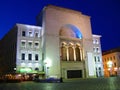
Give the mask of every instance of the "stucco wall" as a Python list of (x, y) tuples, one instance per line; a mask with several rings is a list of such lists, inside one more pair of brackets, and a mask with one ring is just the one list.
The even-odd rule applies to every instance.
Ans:
[[(54, 64), (53, 63), (54, 67), (55, 68), (50, 68), (52, 69), (48, 72), (51, 72), (51, 76), (52, 74), (56, 74), (55, 72), (57, 71), (58, 72), (57, 74), (60, 74), (60, 63), (59, 59), (60, 61), (59, 51), (60, 53), (59, 46), (59, 32), (62, 26), (67, 25), (65, 24), (70, 24), (75, 26), (75, 27), (79, 28), (79, 29), (82, 34), (83, 38), (84, 54), (84, 58), (86, 54), (86, 51), (92, 52), (93, 51), (92, 36), (90, 20), (90, 17), (82, 14), (82, 13), (75, 11), (71, 10), (58, 7), (52, 6), (51, 5), (46, 7), (44, 13), (45, 13), (43, 21), (44, 25), (45, 24), (43, 28), (44, 28), (45, 32), (46, 40), (45, 39), (46, 43), (45, 45), (46, 51), (45, 49), (46, 54), (46, 58), (49, 57), (50, 57), (50, 58)], [(58, 62), (55, 61), (57, 60)], [(87, 66), (86, 68), (88, 68)]]

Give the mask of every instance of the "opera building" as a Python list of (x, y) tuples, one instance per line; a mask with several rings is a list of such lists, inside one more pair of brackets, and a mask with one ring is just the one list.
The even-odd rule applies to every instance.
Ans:
[(42, 79), (43, 77), (48, 78), (50, 77), (59, 78), (61, 77), (66, 79), (73, 78), (83, 78), (100, 77), (104, 75), (103, 70), (102, 56), (101, 49), (100, 35), (94, 35), (93, 36), (91, 27), (90, 16), (85, 15), (80, 12), (68, 9), (55, 6), (51, 5), (48, 5), (41, 11), (37, 17), (37, 25), (16, 24), (1, 40), (0, 43), (0, 68), (1, 72), (8, 73), (13, 72), (23, 74), (39, 74), (39, 75)]

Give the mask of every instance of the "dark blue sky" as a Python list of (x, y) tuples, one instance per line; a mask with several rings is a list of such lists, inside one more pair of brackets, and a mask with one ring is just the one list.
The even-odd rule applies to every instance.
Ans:
[(87, 15), (91, 16), (91, 20), (92, 30), (93, 34), (97, 34), (102, 35), (101, 42), (102, 46), (102, 50), (106, 50), (120, 46), (120, 0), (1, 0), (0, 3), (0, 38), (2, 38), (15, 24), (16, 23), (30, 24), (35, 25), (36, 23), (36, 17), (40, 11), (41, 11), (44, 6), (50, 4), (58, 6), (75, 10), (79, 11)]

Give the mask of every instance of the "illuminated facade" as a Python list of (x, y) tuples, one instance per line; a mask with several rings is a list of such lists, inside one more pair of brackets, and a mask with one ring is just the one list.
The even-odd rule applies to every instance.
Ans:
[(16, 66), (16, 71), (20, 72), (21, 73), (36, 73), (40, 71), (43, 71), (42, 63), (41, 52), (41, 38), (42, 28), (40, 27), (30, 25), (18, 24), (16, 25), (18, 28), (17, 35), (18, 33), (17, 42), (17, 49), (16, 62), (17, 68)]
[(101, 44), (100, 40), (101, 36), (99, 35), (93, 35), (93, 56), (95, 64), (95, 66), (96, 76), (99, 77), (103, 76), (103, 68), (102, 55), (101, 50), (102, 52), (101, 48)]
[[(16, 52), (14, 52), (13, 59), (6, 58), (6, 60), (11, 61), (13, 61), (9, 63), (13, 65), (12, 67), (11, 65), (7, 68), (11, 67), (11, 70), (15, 69), (15, 72), (24, 74), (25, 73), (35, 73), (42, 74), (47, 78), (52, 77), (59, 78), (61, 77), (66, 79), (71, 78), (82, 78), (99, 77), (103, 76), (103, 69), (101, 53), (100, 35), (93, 35), (92, 32), (91, 28), (90, 17), (86, 15), (84, 15), (80, 12), (50, 5), (46, 7), (45, 7), (41, 13), (37, 16), (37, 26), (28, 25), (22, 24), (16, 24), (15, 28), (9, 32), (16, 32), (14, 33), (8, 33), (9, 38), (12, 35), (16, 37), (10, 38), (9, 43), (13, 43), (15, 48), (12, 50)], [(8, 38), (1, 40), (4, 42), (3, 47), (8, 39)], [(14, 39), (14, 43), (10, 41)], [(4, 50), (7, 46), (6, 44), (6, 47), (2, 49)], [(8, 49), (7, 54), (9, 51)]]
[(13, 29), (9, 31), (1, 41), (2, 45), (1, 43), (1, 52), (2, 50), (1, 54), (2, 60), (6, 62), (3, 62), (5, 66), (5, 70), (2, 71), (8, 73), (14, 72), (19, 73), (39, 73), (43, 71), (42, 61), (41, 54), (41, 32), (42, 28), (37, 26), (28, 25), (22, 24), (17, 24), (12, 28)]
[[(38, 15), (37, 20), (37, 25), (42, 26), (43, 30), (43, 33), (42, 33), (44, 40), (42, 40), (42, 48), (43, 46), (42, 52), (44, 59), (49, 62), (49, 65), (46, 66), (46, 72), (48, 77), (54, 77), (73, 78), (83, 78), (96, 77), (103, 76), (103, 68), (102, 61), (101, 50), (100, 37), (102, 36), (96, 35), (92, 35), (90, 19), (90, 17), (86, 15), (84, 15), (80, 12), (75, 11), (50, 5), (46, 7), (45, 7), (42, 12)], [(94, 39), (99, 41), (100, 42), (96, 44), (92, 44)], [(95, 62), (94, 58), (95, 56), (98, 57), (99, 60)], [(93, 48), (95, 47), (97, 51), (98, 50), (97, 52), (94, 52)], [(45, 63), (48, 64), (47, 62)]]
[(116, 76), (120, 75), (120, 48), (117, 48), (113, 49), (103, 52), (102, 59), (103, 57), (102, 61), (103, 59), (104, 72), (104, 76), (107, 77), (112, 76)]

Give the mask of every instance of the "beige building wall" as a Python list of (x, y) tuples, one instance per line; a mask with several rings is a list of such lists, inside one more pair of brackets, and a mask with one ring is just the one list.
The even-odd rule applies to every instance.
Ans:
[[(120, 74), (120, 52), (116, 50), (117, 51), (114, 51), (110, 50), (112, 51), (105, 54), (105, 51), (102, 56), (104, 69), (104, 76), (106, 77), (113, 76), (111, 75), (115, 76), (119, 76)], [(112, 63), (109, 63), (110, 62)]]
[[(93, 77), (95, 74), (91, 76), (89, 76), (89, 72), (92, 72), (90, 71), (88, 71), (87, 55), (88, 51), (92, 56), (93, 51), (92, 34), (91, 30), (90, 17), (82, 14), (82, 13), (75, 11), (54, 6), (50, 6), (52, 5), (48, 6), (44, 9), (44, 14), (43, 18), (44, 16), (43, 23), (43, 30), (45, 30), (44, 37), (45, 35), (45, 40), (44, 47), (47, 49), (43, 52), (45, 53), (45, 57), (46, 59), (48, 58), (50, 59), (52, 63), (49, 69), (49, 74), (50, 76), (54, 76), (54, 75), (58, 77), (62, 76), (60, 74), (60, 49), (59, 42), (60, 44), (59, 37), (59, 32), (62, 27), (67, 24), (71, 24), (75, 26), (80, 29), (81, 34), (82, 32), (83, 38), (83, 55), (85, 62), (86, 69), (86, 73), (87, 77)], [(94, 68), (92, 71), (93, 72), (94, 72)], [(92, 59), (91, 62), (93, 62), (94, 63)]]
[[(14, 61), (10, 62), (8, 60), (7, 62), (11, 64), (7, 66), (6, 62), (4, 64), (6, 65), (8, 72), (10, 68), (12, 72), (14, 69), (20, 73), (20, 69), (23, 68), (27, 68), (25, 73), (38, 73), (46, 76), (46, 78), (53, 77), (58, 78), (62, 77), (64, 78), (68, 78), (68, 72), (71, 78), (71, 71), (77, 71), (77, 70), (81, 73), (82, 71), (80, 78), (83, 78), (96, 77), (96, 71), (95, 69), (96, 65), (94, 59), (94, 54), (95, 54), (93, 49), (94, 47), (93, 43), (93, 39), (91, 27), (90, 16), (85, 15), (80, 12), (72, 10), (54, 6), (48, 4), (38, 16), (37, 19), (37, 25), (40, 25), (38, 26), (29, 25), (21, 24), (16, 24), (16, 26), (13, 31), (9, 31), (13, 33), (8, 33), (8, 37), (5, 36), (5, 42), (0, 48), (4, 50), (4, 48), (8, 47), (7, 50), (5, 49), (9, 55), (9, 48), (12, 48), (7, 46), (13, 46), (15, 45), (14, 52), (14, 57), (10, 56)], [(61, 48), (63, 43), (66, 43), (67, 52), (67, 60), (65, 61), (61, 59)], [(30, 40), (34, 45), (36, 41), (39, 42), (39, 48), (31, 48), (27, 47)], [(71, 28), (67, 28), (66, 27), (67, 25), (71, 25), (79, 31), (82, 35), (79, 39), (76, 34), (77, 32)], [(22, 41), (24, 40), (27, 46), (25, 47), (21, 47), (21, 41)], [(22, 31), (26, 30), (26, 37), (21, 37)], [(34, 37), (35, 33), (35, 31), (38, 31), (39, 35), (38, 39)], [(39, 60), (35, 61), (35, 54), (39, 54)], [(33, 35), (33, 37), (29, 37), (28, 33), (30, 32), (28, 31), (32, 31)], [(33, 54), (32, 55), (32, 60), (28, 60), (29, 53)], [(22, 53), (25, 53), (25, 59), (23, 60), (21, 56)], [(70, 49), (74, 51), (70, 54), (70, 50), (69, 47), (73, 49)], [(69, 59), (71, 54), (73, 56), (72, 58), (73, 60)], [(32, 70), (33, 71), (28, 72), (27, 70), (28, 68)], [(5, 43), (9, 40), (10, 43), (8, 45)], [(62, 33), (62, 30), (64, 27), (66, 28)], [(13, 62), (14, 65), (12, 66), (11, 67), (12, 63)], [(13, 36), (12, 38), (11, 40), (11, 35)], [(100, 49), (100, 54), (101, 52), (101, 47)], [(36, 70), (36, 68), (38, 69), (40, 70)], [(68, 52), (69, 49), (69, 54)]]

